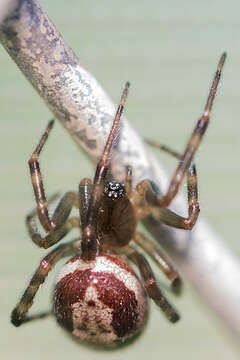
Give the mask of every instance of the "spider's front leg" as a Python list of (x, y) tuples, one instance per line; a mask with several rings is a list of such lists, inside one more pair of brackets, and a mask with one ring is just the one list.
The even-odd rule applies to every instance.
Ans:
[[(41, 235), (38, 231), (35, 222), (35, 218), (37, 214), (37, 210), (36, 208), (30, 212), (26, 217), (26, 224), (28, 231), (29, 234), (33, 242), (40, 247), (47, 249), (48, 248), (52, 246), (58, 242), (65, 236), (74, 228), (76, 227), (80, 227), (79, 217), (73, 217), (68, 219), (64, 222), (62, 226), (58, 228), (55, 231), (51, 232), (45, 236), (41, 236)], [(48, 203), (49, 204), (55, 200), (56, 200), (57, 195), (53, 195), (49, 200)], [(77, 194), (73, 196), (77, 198)], [(73, 204), (76, 205), (77, 207), (77, 204)]]
[[(133, 202), (137, 205), (139, 209), (138, 213), (139, 215), (139, 219), (146, 217), (147, 215), (151, 215), (158, 221), (160, 221), (170, 226), (183, 229), (190, 230), (192, 229), (196, 222), (200, 211), (198, 199), (197, 179), (197, 175), (195, 165), (192, 163), (188, 170), (187, 178), (188, 196), (188, 217), (183, 217), (176, 214), (170, 210), (166, 208), (159, 208), (159, 206), (152, 206), (151, 204), (156, 202), (159, 196), (159, 192), (158, 188), (154, 183), (147, 180), (142, 181), (137, 185), (136, 190), (133, 195)], [(148, 144), (165, 152), (178, 159), (181, 159), (181, 154), (174, 150), (164, 145), (159, 144), (151, 141), (147, 141)], [(141, 205), (142, 200), (145, 199), (146, 194), (148, 194), (148, 201), (150, 202), (142, 206)]]
[[(210, 115), (213, 103), (219, 82), (221, 75), (222, 70), (226, 57), (226, 53), (224, 52), (219, 61), (216, 73), (214, 78), (212, 84), (205, 107), (202, 115), (198, 121), (188, 142), (184, 152), (180, 159), (179, 163), (174, 173), (167, 191), (164, 196), (156, 195), (151, 187), (147, 182), (141, 184), (144, 190), (145, 194), (144, 194), (153, 205), (160, 206), (161, 208), (168, 207), (171, 202), (176, 195), (179, 189), (181, 183), (185, 174), (190, 167), (194, 155), (198, 148), (200, 143), (209, 123)], [(194, 174), (194, 169), (192, 169), (190, 173)]]
[[(27, 219), (27, 223), (29, 230), (31, 236), (34, 242), (41, 247), (47, 248), (57, 242), (62, 236), (56, 231), (63, 226), (68, 218), (70, 213), (73, 206), (78, 206), (78, 197), (76, 193), (72, 192), (67, 192), (60, 200), (56, 208), (52, 217), (49, 216), (48, 207), (44, 189), (42, 177), (39, 163), (38, 159), (41, 152), (46, 141), (53, 126), (54, 122), (52, 119), (48, 124), (48, 125), (29, 161), (29, 165), (32, 183), (36, 201), (37, 203), (37, 212), (39, 220), (41, 224), (46, 231), (51, 233), (56, 232), (56, 238), (51, 243), (51, 240), (46, 242), (44, 237), (41, 241), (41, 236), (35, 241), (34, 237), (37, 237), (36, 232), (33, 228), (32, 222), (32, 218), (31, 214)], [(45, 241), (45, 244), (42, 243)]]
[(162, 222), (167, 225), (177, 228), (188, 230), (192, 229), (196, 222), (200, 211), (198, 199), (197, 181), (197, 177), (195, 165), (192, 164), (188, 170), (187, 180), (188, 196), (188, 217), (183, 217), (166, 208), (162, 208), (158, 206), (152, 204), (156, 202), (159, 197), (158, 193), (157, 186), (151, 182), (147, 180), (145, 180), (138, 184), (136, 190), (136, 202), (140, 203), (139, 202), (145, 199), (147, 193), (147, 202), (144, 206), (139, 206), (140, 209), (139, 214), (143, 213), (142, 219), (149, 215), (151, 215), (158, 221)]
[(120, 103), (117, 109), (113, 123), (109, 134), (102, 154), (96, 168), (91, 194), (89, 193), (90, 189), (90, 183), (85, 183), (85, 189), (89, 188), (89, 191), (84, 190), (84, 186), (82, 189), (82, 196), (80, 193), (80, 199), (84, 199), (84, 194), (88, 194), (86, 199), (87, 209), (85, 209), (80, 204), (80, 216), (84, 223), (82, 226), (82, 242), (81, 246), (82, 250), (82, 259), (86, 261), (93, 260), (97, 255), (99, 248), (99, 242), (96, 230), (97, 229), (98, 213), (103, 196), (104, 185), (109, 168), (112, 150), (114, 143), (116, 144), (118, 140), (118, 136), (120, 129), (120, 120), (126, 101), (130, 84), (128, 81), (125, 85), (120, 101)]
[[(12, 312), (11, 317), (11, 321), (15, 326), (19, 326), (23, 323), (34, 319), (41, 318), (45, 316), (44, 314), (34, 315), (30, 317), (26, 317), (29, 310), (33, 303), (33, 300), (41, 284), (43, 284), (48, 274), (53, 268), (60, 259), (70, 254), (74, 254), (79, 252), (80, 241), (77, 239), (69, 243), (60, 245), (41, 260), (40, 264), (32, 278), (20, 301), (17, 305)], [(47, 315), (50, 313), (45, 314)]]

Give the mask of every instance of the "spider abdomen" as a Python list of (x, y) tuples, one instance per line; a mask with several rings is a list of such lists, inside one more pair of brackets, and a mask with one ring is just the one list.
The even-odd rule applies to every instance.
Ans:
[(76, 256), (66, 263), (60, 273), (56, 285), (54, 297), (54, 312), (59, 323), (81, 341), (104, 346), (112, 347), (131, 338), (142, 330), (147, 320), (148, 306), (146, 295), (137, 277), (128, 263), (120, 257), (116, 255), (101, 254), (94, 259), (96, 260), (89, 262), (85, 262), (78, 256)]

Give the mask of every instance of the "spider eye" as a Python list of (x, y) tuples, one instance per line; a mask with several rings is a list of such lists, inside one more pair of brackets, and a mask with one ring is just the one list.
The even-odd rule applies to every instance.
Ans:
[(104, 188), (104, 193), (109, 199), (113, 200), (117, 200), (123, 197), (125, 194), (126, 193), (124, 184), (122, 184), (115, 182), (110, 181), (110, 182), (107, 183)]

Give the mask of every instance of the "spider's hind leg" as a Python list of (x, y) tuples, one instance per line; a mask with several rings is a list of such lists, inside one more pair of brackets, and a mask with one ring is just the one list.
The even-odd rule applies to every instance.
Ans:
[(74, 254), (79, 252), (80, 241), (78, 239), (72, 241), (72, 242), (60, 245), (52, 251), (42, 259), (39, 266), (33, 276), (19, 303), (12, 312), (11, 317), (11, 321), (13, 325), (18, 326), (25, 322), (35, 319), (45, 317), (52, 312), (44, 313), (27, 317), (26, 316), (29, 310), (33, 303), (33, 300), (41, 284), (43, 284), (48, 274), (53, 268), (60, 259), (70, 254)]
[(129, 246), (125, 246), (123, 250), (128, 258), (139, 268), (140, 274), (143, 281), (144, 288), (145, 288), (148, 295), (151, 299), (153, 299), (157, 306), (159, 306), (164, 313), (168, 320), (173, 323), (177, 322), (180, 318), (180, 315), (178, 313), (168, 301), (162, 293), (160, 289), (157, 284), (155, 277), (151, 268), (145, 257), (141, 254), (135, 249)]
[(140, 247), (151, 257), (161, 270), (171, 282), (171, 288), (172, 292), (176, 295), (180, 295), (182, 291), (182, 281), (180, 276), (178, 272), (173, 266), (158, 245), (150, 239), (146, 237), (143, 233), (137, 232), (132, 240)]

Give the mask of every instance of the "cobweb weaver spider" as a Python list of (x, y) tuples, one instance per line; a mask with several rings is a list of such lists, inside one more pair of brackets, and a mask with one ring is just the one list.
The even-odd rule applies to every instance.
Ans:
[[(20, 301), (12, 312), (11, 321), (16, 326), (36, 318), (44, 317), (45, 313), (27, 317), (27, 315), (37, 291), (57, 262), (64, 257), (73, 255), (62, 268), (56, 282), (53, 300), (53, 311), (59, 323), (80, 341), (107, 347), (113, 347), (130, 339), (142, 331), (148, 316), (148, 305), (147, 296), (155, 301), (170, 322), (175, 323), (180, 319), (179, 315), (160, 290), (152, 270), (144, 255), (137, 248), (144, 250), (157, 264), (170, 281), (173, 292), (177, 295), (181, 289), (181, 280), (178, 273), (163, 254), (159, 246), (136, 229), (138, 222), (150, 214), (156, 219), (170, 226), (188, 230), (192, 229), (198, 217), (199, 211), (196, 170), (192, 160), (209, 123), (210, 114), (226, 56), (225, 52), (221, 57), (218, 66), (203, 113), (197, 123), (182, 155), (166, 147), (150, 142), (150, 144), (163, 150), (180, 160), (165, 195), (158, 195), (154, 184), (148, 180), (143, 180), (134, 189), (132, 185), (132, 169), (128, 165), (126, 169), (125, 184), (109, 181), (109, 172), (111, 151), (119, 131), (119, 124), (128, 93), (129, 83), (126, 83), (116, 115), (103, 152), (97, 166), (93, 183), (87, 177), (80, 182), (78, 193), (68, 191), (59, 202), (52, 216), (50, 218), (38, 159), (53, 125), (53, 119), (48, 125), (29, 161), (30, 172), (37, 205), (37, 209), (33, 211), (27, 216), (26, 223), (32, 241), (37, 245), (46, 249), (56, 244), (74, 227), (79, 227), (82, 231), (82, 239), (76, 239), (58, 246), (42, 259)], [(186, 172), (187, 174), (188, 202), (188, 217), (179, 216), (167, 208), (177, 193)], [(37, 231), (34, 222), (36, 214), (47, 235), (43, 237)], [(72, 207), (79, 207), (80, 217), (69, 217)], [(138, 267), (141, 279), (141, 283), (128, 261), (129, 260)]]

